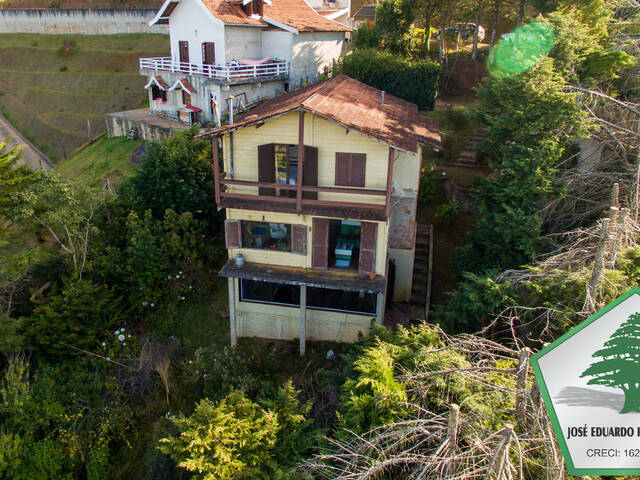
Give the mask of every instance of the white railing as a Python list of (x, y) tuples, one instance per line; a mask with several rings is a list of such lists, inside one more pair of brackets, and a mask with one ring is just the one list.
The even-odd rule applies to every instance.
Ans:
[(283, 76), (288, 74), (288, 62), (275, 60), (269, 63), (258, 65), (222, 65), (216, 64), (212, 65), (196, 64), (175, 61), (170, 57), (156, 57), (154, 58), (140, 58), (140, 69), (147, 69), (157, 71), (166, 71), (207, 76), (206, 77), (230, 80), (233, 79), (252, 77), (256, 78), (276, 76)]

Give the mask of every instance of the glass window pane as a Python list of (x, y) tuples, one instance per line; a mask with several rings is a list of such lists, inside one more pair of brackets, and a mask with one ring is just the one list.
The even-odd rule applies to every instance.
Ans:
[(285, 284), (248, 280), (241, 280), (240, 301), (251, 301), (268, 303), (284, 305), (299, 306), (300, 290), (298, 286)]
[(251, 248), (273, 250), (291, 252), (291, 225), (287, 224), (268, 222), (242, 221), (242, 244), (243, 248)]

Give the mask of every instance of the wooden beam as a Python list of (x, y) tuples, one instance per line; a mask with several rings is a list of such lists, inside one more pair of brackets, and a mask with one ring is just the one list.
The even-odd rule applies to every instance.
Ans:
[(212, 146), (213, 162), (214, 173), (215, 197), (216, 206), (219, 207), (220, 205), (220, 174), (219, 161), (218, 140), (218, 136), (214, 136), (211, 141)]
[(236, 316), (235, 305), (235, 280), (232, 278), (228, 278), (229, 306), (230, 330), (231, 346), (235, 346), (237, 343)]
[[(309, 206), (338, 207), (353, 208), (358, 208), (370, 210), (376, 210), (385, 211), (385, 204), (377, 204), (352, 202), (332, 201), (324, 200), (304, 199), (304, 205)], [(227, 192), (221, 192), (220, 194), (221, 198), (226, 198), (244, 200), (251, 200), (257, 202), (264, 201), (278, 203), (296, 203), (297, 199), (293, 198), (261, 195), (243, 194)]]
[[(367, 195), (386, 196), (386, 190), (367, 189), (356, 187), (339, 187), (317, 186), (303, 186), (302, 188), (303, 192), (316, 192), (341, 193), (363, 195)], [(257, 187), (262, 188), (277, 188), (285, 190), (297, 190), (299, 185), (294, 185), (274, 183), (243, 180), (235, 180), (223, 178), (220, 181), (221, 184)]]
[(388, 160), (387, 180), (386, 189), (385, 212), (385, 216), (389, 219), (391, 212), (391, 204), (392, 182), (393, 164), (395, 151), (393, 147), (389, 147)]
[(376, 309), (376, 323), (380, 325), (383, 325), (384, 316), (385, 300), (385, 293), (383, 292), (377, 294)]
[(307, 289), (306, 285), (302, 285), (300, 288), (300, 355), (303, 356), (305, 355), (306, 347), (306, 311)]
[(296, 211), (299, 216), (302, 212), (302, 192), (304, 156), (304, 111), (300, 110), (299, 113), (298, 147), (297, 189), (296, 194)]

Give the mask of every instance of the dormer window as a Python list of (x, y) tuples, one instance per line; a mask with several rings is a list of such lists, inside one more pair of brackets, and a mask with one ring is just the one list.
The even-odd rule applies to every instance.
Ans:
[(263, 0), (244, 0), (242, 8), (245, 13), (250, 17), (256, 15), (262, 17), (263, 15)]

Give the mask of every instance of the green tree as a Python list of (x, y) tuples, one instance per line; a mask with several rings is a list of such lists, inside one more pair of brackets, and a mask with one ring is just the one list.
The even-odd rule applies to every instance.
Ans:
[(591, 385), (599, 385), (621, 389), (625, 397), (625, 401), (620, 413), (640, 412), (640, 380), (638, 376), (638, 370), (640, 366), (640, 313), (635, 313), (630, 315), (610, 337), (603, 348), (593, 353), (592, 357), (598, 357), (602, 359), (592, 364), (581, 374), (581, 378), (592, 377), (587, 383)]
[(376, 31), (379, 33), (382, 47), (392, 53), (404, 55), (408, 54), (410, 43), (410, 28), (415, 18), (415, 12), (416, 0), (383, 0), (376, 9)]

